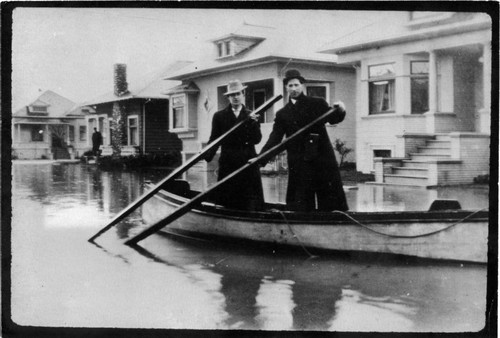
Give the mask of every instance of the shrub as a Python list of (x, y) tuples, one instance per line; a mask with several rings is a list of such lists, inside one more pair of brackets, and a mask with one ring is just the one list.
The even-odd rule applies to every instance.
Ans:
[(489, 183), (489, 175), (487, 174), (485, 175), (480, 175), (476, 177), (473, 179), (474, 183)]
[(182, 162), (180, 152), (166, 152), (159, 154), (149, 154), (134, 156), (119, 157), (107, 156), (100, 157), (98, 161), (99, 167), (104, 170), (121, 169), (137, 170), (138, 169), (157, 166), (160, 167), (178, 167)]

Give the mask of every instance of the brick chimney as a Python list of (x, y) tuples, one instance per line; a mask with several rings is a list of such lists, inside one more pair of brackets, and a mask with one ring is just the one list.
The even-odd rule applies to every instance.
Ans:
[(128, 85), (126, 81), (126, 65), (124, 64), (115, 64), (114, 67), (114, 94), (119, 97), (124, 95), (128, 93)]

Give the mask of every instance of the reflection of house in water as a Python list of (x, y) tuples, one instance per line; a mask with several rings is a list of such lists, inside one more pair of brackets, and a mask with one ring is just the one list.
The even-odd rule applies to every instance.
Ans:
[[(372, 185), (358, 185), (358, 190), (352, 192), (348, 192), (348, 199), (352, 210), (364, 212), (381, 211), (417, 211), (428, 210), (433, 201), (437, 199), (450, 199), (457, 200), (463, 209), (468, 210), (479, 210), (488, 207), (488, 189), (481, 187), (438, 187), (434, 189), (425, 189), (418, 187), (380, 186)], [(352, 194), (355, 194), (353, 199)]]

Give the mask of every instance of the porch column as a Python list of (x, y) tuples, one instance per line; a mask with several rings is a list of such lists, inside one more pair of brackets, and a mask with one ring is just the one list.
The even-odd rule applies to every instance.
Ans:
[(274, 104), (274, 111), (276, 112), (280, 109), (286, 104), (284, 100), (285, 100), (283, 89), (283, 78), (278, 75), (278, 76), (273, 79), (274, 95), (273, 93), (274, 96), (279, 95), (283, 95), (283, 99), (280, 100)]
[(426, 117), (426, 131), (429, 133), (434, 133), (436, 128), (435, 127), (436, 122), (435, 119), (435, 114), (437, 111), (437, 60), (435, 51), (432, 50), (428, 52), (429, 54), (429, 99), (429, 110), (425, 113)]
[(17, 137), (17, 141), (20, 143), (22, 141), (21, 134), (21, 124), (17, 124), (18, 130)]
[(491, 43), (489, 42), (484, 44), (483, 45), (483, 103), (483, 107), (479, 111), (479, 120), (478, 131), (482, 133), (490, 133), (490, 123), (491, 113), (490, 109), (491, 103), (491, 72), (492, 68), (491, 63)]
[(435, 51), (429, 51), (429, 113), (437, 113), (437, 60)]

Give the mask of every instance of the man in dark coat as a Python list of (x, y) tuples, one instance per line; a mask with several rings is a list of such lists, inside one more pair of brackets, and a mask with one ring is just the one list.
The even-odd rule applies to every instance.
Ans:
[[(326, 211), (336, 210), (347, 211), (348, 207), (340, 175), (333, 148), (328, 136), (325, 125), (322, 123), (310, 129), (310, 130), (290, 144), (287, 148), (288, 167), (289, 171), (286, 201), (288, 209), (298, 211), (311, 211), (315, 210)], [(330, 109), (325, 99), (305, 96), (303, 90), (304, 79), (297, 70), (291, 69), (286, 72), (284, 82), (290, 99), (288, 103), (276, 113), (273, 129), (266, 144), (261, 150), (261, 154), (281, 142), (284, 135), (288, 137)], [(346, 113), (342, 101), (334, 105), (337, 109), (327, 120), (331, 125), (343, 121)]]
[[(255, 144), (259, 143), (262, 137), (258, 120), (258, 116), (253, 116), (251, 111), (246, 108), (242, 103), (244, 99), (244, 87), (239, 80), (229, 81), (225, 95), (229, 98), (230, 104), (224, 109), (215, 113), (212, 122), (212, 128), (209, 143), (217, 139), (235, 125), (249, 116), (252, 116), (242, 127), (227, 138), (221, 145), (221, 152), (219, 162), (218, 177), (219, 181), (243, 166), (252, 158), (256, 156)], [(231, 180), (221, 187), (215, 199), (217, 203), (231, 208), (249, 210), (257, 210), (262, 209), (264, 201), (262, 185), (259, 168), (256, 166), (245, 171)], [(210, 162), (215, 155), (218, 147), (206, 154), (205, 161)]]
[(94, 132), (92, 135), (92, 141), (93, 149), (92, 147), (93, 152), (96, 157), (100, 155), (100, 147), (103, 143), (103, 141), (102, 134), (96, 129), (98, 128), (94, 128)]

